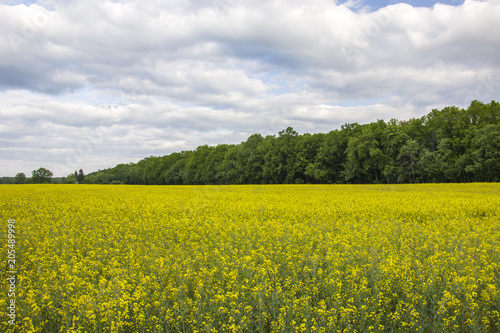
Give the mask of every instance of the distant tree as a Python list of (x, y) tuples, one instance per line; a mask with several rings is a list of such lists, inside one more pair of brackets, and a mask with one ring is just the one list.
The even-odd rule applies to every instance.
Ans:
[(349, 182), (359, 183), (380, 183), (381, 171), (384, 170), (387, 159), (383, 152), (378, 138), (386, 125), (383, 121), (377, 121), (379, 122), (364, 126), (362, 132), (349, 139), (346, 151), (347, 161), (345, 171), (345, 180)]
[(53, 174), (51, 171), (45, 168), (42, 167), (37, 170), (33, 170), (31, 180), (32, 178), (32, 183), (36, 184), (39, 183), (51, 183), (52, 178)]
[(164, 172), (164, 181), (166, 184), (175, 185), (183, 184), (183, 175), (184, 169), (187, 163), (192, 152), (190, 151), (186, 151), (179, 153), (174, 153), (170, 155), (171, 159), (169, 164), (169, 168)]
[(400, 170), (401, 162), (399, 158), (401, 149), (409, 139), (408, 135), (406, 134), (403, 126), (400, 126), (397, 120), (392, 119), (382, 133), (382, 138), (380, 144), (386, 157), (386, 162), (382, 173), (388, 183), (404, 182), (401, 176)]
[(315, 181), (314, 173), (311, 173), (311, 168), (314, 167), (314, 163), (319, 150), (322, 145), (324, 140), (325, 134), (314, 134), (312, 135), (307, 133), (299, 137), (296, 150), (295, 167), (294, 165), (295, 177), (295, 183), (299, 183), (303, 182), (308, 183), (314, 183)]
[(398, 159), (400, 163), (398, 182), (404, 182), (408, 180), (412, 182), (416, 182), (416, 177), (415, 173), (416, 169), (416, 164), (418, 159), (419, 149), (418, 143), (414, 139), (409, 139), (404, 146), (401, 147)]
[(443, 138), (439, 143), (436, 150), (434, 151), (424, 148), (419, 156), (419, 159), (417, 163), (418, 168), (418, 172), (422, 177), (422, 182), (434, 182), (432, 183), (449, 181), (452, 170), (450, 166), (449, 157), (452, 152), (449, 147), (449, 139)]
[(77, 180), (80, 184), (84, 183), (85, 179), (85, 177), (84, 173), (82, 169), (80, 169), (77, 175), (75, 170), (75, 172)]
[(361, 126), (355, 122), (351, 124), (345, 124), (341, 126), (341, 130), (335, 130), (330, 132), (324, 136), (322, 144), (319, 148), (316, 156), (314, 162), (309, 164), (306, 169), (305, 174), (317, 183), (341, 183), (345, 182), (344, 175), (345, 177), (346, 151), (349, 138), (353, 136), (361, 130)]
[(14, 177), (5, 177), (5, 176), (0, 178), (0, 184), (13, 184), (15, 180)]
[(500, 126), (493, 124), (485, 126), (477, 131), (473, 143), (474, 150), (472, 154), (474, 163), (466, 168), (466, 171), (472, 172), (480, 175), (474, 178), (486, 181), (500, 181)]
[(228, 147), (225, 152), (222, 160), (218, 159), (219, 163), (219, 174), (224, 183), (230, 178), (231, 183), (239, 184), (258, 183), (262, 182), (262, 166), (264, 163), (264, 156), (266, 152), (262, 148), (264, 147), (263, 142), (265, 139), (259, 134), (255, 134), (251, 136), (244, 142), (235, 147), (234, 146)]
[(67, 184), (75, 184), (77, 181), (77, 176), (76, 178), (75, 174), (69, 174), (69, 175), (63, 178), (62, 183)]
[(185, 184), (207, 184), (206, 180), (205, 173), (208, 169), (206, 163), (208, 161), (212, 148), (207, 145), (203, 145), (196, 148), (189, 158), (185, 166), (182, 175), (184, 185)]
[(298, 133), (291, 127), (286, 128), (288, 129), (279, 132), (278, 137), (272, 140), (272, 148), (267, 151), (264, 157), (264, 163), (262, 167), (263, 176), (268, 179), (270, 183), (294, 183), (297, 174), (296, 165), (298, 137)]
[(22, 184), (26, 183), (27, 178), (25, 174), (21, 172), (22, 173), (17, 173), (14, 179), (14, 183), (17, 184)]

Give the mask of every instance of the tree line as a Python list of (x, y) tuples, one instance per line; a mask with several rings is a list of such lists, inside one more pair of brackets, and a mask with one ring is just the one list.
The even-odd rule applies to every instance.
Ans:
[(14, 177), (2, 177), (0, 180), (0, 184), (47, 184), (54, 183), (58, 184), (63, 183), (71, 184), (72, 183), (85, 183), (85, 175), (82, 169), (71, 174), (66, 177), (57, 177), (53, 178), (53, 173), (48, 169), (43, 167), (39, 167), (41, 168), (32, 171), (31, 177), (27, 177), (25, 173), (21, 172), (17, 173)]
[(494, 100), (487, 104), (474, 100), (467, 109), (452, 106), (439, 110), (435, 109), (425, 116), (404, 121), (392, 119), (388, 122), (381, 120), (367, 124), (350, 123), (328, 133), (299, 135), (291, 126), (275, 135), (263, 136), (256, 133), (240, 144), (222, 144), (215, 146), (202, 145), (191, 151), (182, 151), (159, 157), (151, 156), (136, 163), (120, 164), (112, 168), (88, 174), (85, 179), (85, 183), (107, 183), (158, 185), (169, 184), (175, 185), (186, 184), (300, 184), (305, 183), (346, 184), (456, 182), (500, 182), (500, 104)]
[(299, 135), (291, 126), (275, 135), (254, 134), (239, 144), (222, 144), (215, 146), (202, 145), (191, 151), (175, 152), (166, 156), (148, 157), (136, 163), (122, 164), (85, 175), (82, 169), (62, 178), (52, 178), (52, 172), (44, 168), (33, 170), (31, 179), (21, 173), (0, 179), (0, 183), (80, 183), (103, 184), (183, 185), (200, 184), (301, 184), (305, 183), (340, 184), (461, 182), (500, 182), (500, 104), (494, 100), (487, 104), (474, 100), (467, 109), (452, 106), (439, 110), (435, 109), (425, 116), (404, 121), (392, 119), (388, 122), (381, 120), (367, 124), (350, 123), (328, 133), (308, 134)]

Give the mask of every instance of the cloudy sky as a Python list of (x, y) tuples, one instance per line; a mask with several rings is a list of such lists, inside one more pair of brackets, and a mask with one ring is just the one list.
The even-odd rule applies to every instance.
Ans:
[(474, 98), (486, 102), (500, 99), (500, 0), (431, 1), (333, 0), (151, 0), (54, 0), (26, 1), (4, 0), (0, 2), (0, 176), (14, 176), (18, 171), (30, 175), (32, 170), (43, 166), (53, 171), (55, 176), (64, 176), (82, 167), (86, 173), (121, 163), (136, 162), (144, 157), (165, 155), (175, 151), (189, 150), (203, 144), (238, 143), (255, 133), (274, 134), (290, 125), (300, 133), (328, 132), (346, 123), (419, 117), (434, 109), (450, 105), (467, 106)]

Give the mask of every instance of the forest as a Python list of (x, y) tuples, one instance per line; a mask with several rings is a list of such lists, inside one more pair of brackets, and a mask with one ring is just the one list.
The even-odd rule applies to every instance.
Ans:
[(452, 106), (439, 110), (435, 109), (425, 116), (404, 121), (392, 119), (388, 122), (381, 120), (367, 124), (350, 123), (328, 133), (308, 134), (299, 135), (291, 126), (275, 135), (263, 136), (259, 134), (252, 135), (245, 141), (235, 145), (222, 144), (215, 146), (202, 145), (191, 151), (182, 151), (159, 157), (148, 157), (136, 163), (120, 164), (112, 168), (88, 174), (85, 178), (85, 183), (158, 184), (300, 184), (304, 183), (339, 184), (406, 183), (452, 182), (500, 182), (500, 104), (494, 100), (487, 104), (474, 100), (467, 109)]
[(492, 101), (488, 104), (474, 100), (467, 109), (451, 106), (441, 110), (435, 109), (420, 118), (401, 121), (393, 119), (388, 122), (381, 120), (367, 124), (349, 123), (327, 133), (298, 134), (291, 126), (275, 135), (254, 134), (239, 144), (202, 145), (191, 151), (174, 152), (168, 155), (147, 157), (136, 163), (120, 164), (114, 167), (84, 175), (82, 170), (63, 178), (51, 179), (52, 173), (44, 168), (34, 170), (32, 179), (20, 174), (2, 179), (0, 183), (23, 183), (36, 182), (35, 178), (46, 179), (42, 182), (71, 183), (166, 185), (220, 184), (342, 184), (477, 182), (500, 182), (500, 103)]

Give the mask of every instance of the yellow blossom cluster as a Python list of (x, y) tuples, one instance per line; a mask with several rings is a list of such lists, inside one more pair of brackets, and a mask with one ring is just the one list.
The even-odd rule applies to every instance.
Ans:
[[(422, 185), (290, 185), (190, 186), (2, 185), (0, 189), (0, 232), (5, 236), (8, 219), (16, 220), (16, 326), (9, 324), (7, 313), (8, 298), (0, 296), (0, 332), (350, 332), (500, 332), (500, 184), (426, 184)], [(1, 251), (2, 261), (7, 262), (7, 240), (2, 236)], [(4, 295), (8, 288), (8, 281), (2, 277), (0, 285)]]

